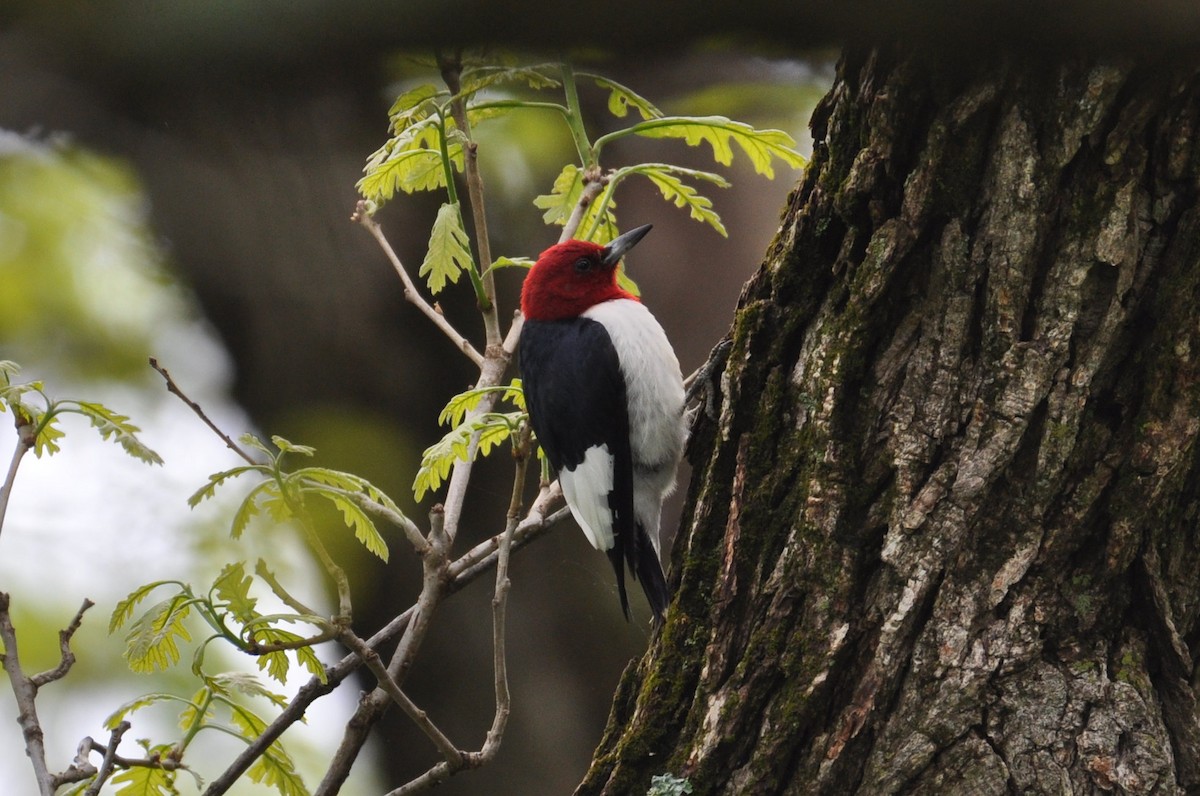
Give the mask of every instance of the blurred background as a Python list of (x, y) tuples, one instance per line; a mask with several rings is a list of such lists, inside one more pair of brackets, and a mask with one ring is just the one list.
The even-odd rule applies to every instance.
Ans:
[[(436, 417), (447, 398), (470, 385), (474, 369), (404, 300), (398, 279), (372, 239), (349, 220), (363, 163), (387, 138), (387, 111), (398, 92), (437, 77), (424, 65), (432, 51), (370, 28), (332, 3), (307, 3), (295, 19), (248, 19), (237, 4), (218, 1), (136, 14), (134, 6), (30, 7), (5, 19), (0, 35), (0, 359), (15, 360), (55, 396), (97, 399), (131, 417), (166, 464), (153, 468), (134, 461), (79, 422), (70, 423), (61, 455), (24, 462), (0, 542), (0, 589), (12, 594), (26, 668), (51, 668), (57, 661), (57, 636), (86, 597), (97, 601), (74, 645), (80, 661), (67, 679), (44, 689), (39, 700), (54, 770), (67, 766), (82, 735), (103, 736), (102, 721), (118, 704), (148, 691), (194, 691), (187, 667), (152, 677), (127, 674), (106, 623), (115, 603), (142, 582), (172, 578), (208, 585), (225, 562), (267, 555), (320, 600), (314, 567), (285, 535), (256, 534), (236, 543), (227, 537), (237, 486), (191, 512), (185, 497), (236, 459), (164, 386), (145, 361), (154, 355), (228, 433), (277, 434), (318, 448), (318, 463), (367, 476), (420, 520), (430, 507), (413, 505), (411, 485), (422, 450), (442, 436)], [(508, 643), (513, 710), (501, 754), (493, 766), (453, 778), (440, 793), (551, 794), (571, 792), (587, 767), (619, 676), (647, 645), (648, 612), (637, 588), (634, 622), (623, 621), (609, 564), (566, 524), (513, 559)], [(655, 224), (629, 261), (629, 271), (675, 345), (685, 374), (698, 367), (728, 328), (741, 284), (757, 267), (798, 173), (779, 170), (773, 182), (755, 174), (740, 152), (729, 169), (714, 166), (708, 149), (641, 139), (604, 151), (607, 167), (653, 159), (722, 172), (734, 187), (707, 190), (730, 235), (725, 239), (669, 204), (647, 183), (628, 181), (616, 195), (622, 226)], [(672, 114), (718, 114), (789, 132), (807, 151), (807, 116), (832, 79), (831, 54), (753, 50), (709, 39), (664, 54), (580, 54), (573, 59), (630, 87)], [(490, 579), (486, 577), (442, 605), (407, 689), (462, 748), (479, 748), (492, 717)], [(554, 115), (528, 113), (478, 127), (494, 254), (534, 257), (559, 236), (532, 204), (574, 154), (568, 134)], [(368, 635), (412, 602), (419, 588), (419, 564), (394, 534), (390, 565), (370, 560), (350, 543), (336, 553), (354, 571), (357, 629)], [(398, 718), (374, 742), (343, 793), (374, 794), (396, 786), (437, 761), (425, 738)], [(315, 784), (365, 681), (319, 702), (290, 743), (310, 787)], [(509, 464), (500, 455), (478, 467), (458, 551), (502, 530)], [(377, 216), (402, 259), (415, 274), (441, 197), (399, 195)], [(0, 691), (0, 781), (31, 782), (7, 683)], [(481, 346), (472, 298), (465, 282), (438, 297), (448, 316)], [(200, 774), (213, 778), (237, 752), (236, 742), (219, 739), (198, 756)], [(620, 124), (605, 111), (606, 95), (584, 85), (592, 138)], [(175, 716), (168, 712), (138, 718), (128, 738), (168, 739)], [(503, 308), (515, 308), (522, 272), (510, 268), (497, 273)], [(7, 415), (0, 419), (0, 459), (7, 461), (16, 437)], [(673, 533), (687, 471), (663, 525)]]

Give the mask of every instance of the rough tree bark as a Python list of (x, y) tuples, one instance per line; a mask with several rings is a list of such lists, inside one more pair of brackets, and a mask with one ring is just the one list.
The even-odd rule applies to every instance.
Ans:
[(662, 634), (622, 682), (604, 739), (578, 794), (644, 794), (653, 774), (687, 776), (698, 794), (859, 793), (1179, 793), (1200, 791), (1200, 728), (1193, 649), (1200, 643), (1200, 194), (1200, 74), (1194, 65), (1144, 65), (1083, 55), (1039, 63), (985, 52), (954, 61), (896, 47), (844, 55), (836, 83), (814, 116), (815, 157), (784, 213), (780, 233), (740, 300), (715, 422), (701, 418), (690, 450), (696, 470), (673, 563), (678, 597)]

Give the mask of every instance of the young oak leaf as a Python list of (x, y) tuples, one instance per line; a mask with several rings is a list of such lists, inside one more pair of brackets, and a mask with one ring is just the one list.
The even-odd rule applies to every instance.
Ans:
[(428, 276), (429, 289), (434, 294), (439, 293), (448, 281), (453, 283), (457, 281), (463, 269), (473, 268), (473, 260), (469, 247), (469, 239), (463, 226), (458, 203), (445, 203), (439, 210), (432, 229), (426, 256), (420, 267), (418, 274), (423, 277)]
[(111, 440), (117, 443), (130, 455), (147, 463), (160, 465), (164, 462), (157, 453), (141, 442), (136, 433), (141, 429), (130, 422), (130, 417), (118, 413), (98, 403), (79, 401), (76, 404), (80, 413), (87, 417), (105, 440)]
[(132, 625), (126, 639), (127, 645), (125, 656), (132, 671), (140, 673), (148, 673), (158, 670), (165, 670), (179, 661), (180, 657), (177, 640), (190, 641), (191, 637), (184, 623), (191, 610), (191, 599), (185, 594), (181, 593), (168, 598), (152, 607)]
[(224, 601), (229, 612), (240, 622), (244, 624), (258, 615), (256, 609), (257, 600), (248, 594), (254, 579), (245, 573), (245, 562), (237, 562), (226, 565), (221, 571), (213, 584), (213, 589), (219, 599)]
[(707, 224), (724, 237), (728, 237), (728, 233), (722, 223), (719, 216), (713, 209), (712, 201), (699, 193), (696, 189), (682, 180), (681, 176), (705, 181), (722, 188), (729, 187), (730, 183), (723, 177), (714, 173), (655, 163), (641, 165), (631, 168), (629, 172), (643, 175), (656, 186), (667, 201), (672, 201), (676, 207), (688, 209), (691, 218)]
[(114, 775), (109, 781), (118, 787), (116, 793), (126, 796), (175, 796), (179, 793), (175, 786), (176, 772), (148, 766), (133, 766)]
[(514, 379), (508, 386), (502, 385), (468, 390), (451, 398), (440, 414), (438, 420), (439, 424), (454, 426), (460, 425), (468, 412), (475, 409), (485, 395), (492, 393), (501, 393), (502, 400), (510, 401), (520, 409), (524, 409), (524, 398), (519, 379)]
[(583, 189), (583, 179), (581, 170), (573, 164), (567, 164), (555, 179), (550, 193), (534, 197), (533, 204), (544, 211), (543, 219), (546, 224), (565, 225), (580, 197)]
[(801, 168), (808, 160), (795, 149), (795, 140), (784, 131), (771, 129), (759, 130), (745, 123), (718, 116), (701, 117), (665, 117), (643, 121), (623, 132), (651, 138), (681, 138), (690, 146), (709, 143), (715, 160), (722, 165), (730, 165), (733, 157), (732, 144), (736, 143), (750, 159), (756, 171), (770, 179), (774, 178), (774, 160), (778, 159), (790, 168)]
[(189, 701), (173, 694), (160, 692), (145, 694), (123, 703), (107, 717), (103, 720), (103, 726), (110, 731), (115, 729), (128, 715), (150, 705), (161, 702), (182, 702), (186, 703)]
[(663, 117), (662, 112), (648, 100), (627, 87), (608, 78), (600, 75), (589, 73), (577, 73), (581, 76), (589, 77), (602, 89), (609, 90), (608, 109), (615, 117), (622, 118), (627, 116), (630, 108), (636, 110), (643, 120)]
[(161, 580), (145, 584), (137, 588), (117, 604), (111, 615), (108, 632), (112, 633), (119, 629), (132, 617), (134, 609), (155, 589), (164, 585), (176, 585), (182, 589), (186, 587), (182, 582), (174, 580)]
[[(309, 796), (308, 791), (296, 770), (294, 762), (283, 746), (277, 741), (268, 746), (265, 752), (247, 772), (251, 780), (259, 784), (273, 787), (283, 796)], [(238, 734), (248, 741), (258, 738), (267, 727), (267, 723), (256, 714), (243, 706), (230, 702), (229, 706), (231, 711), (231, 718)]]
[(448, 476), (455, 460), (467, 461), (471, 455), (471, 441), (478, 432), (477, 452), (485, 456), (489, 454), (492, 448), (509, 437), (514, 429), (519, 427), (525, 416), (524, 412), (507, 413), (487, 413), (470, 419), (452, 429), (438, 442), (424, 451), (421, 464), (413, 484), (415, 498), (419, 503), (427, 491), (437, 490)]

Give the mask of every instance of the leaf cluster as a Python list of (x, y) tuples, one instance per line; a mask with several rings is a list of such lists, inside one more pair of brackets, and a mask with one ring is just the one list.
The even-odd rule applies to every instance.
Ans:
[(84, 416), (103, 438), (119, 445), (130, 455), (149, 464), (162, 464), (162, 458), (137, 437), (141, 429), (132, 423), (129, 418), (97, 402), (52, 398), (45, 390), (44, 383), (40, 380), (18, 383), (12, 381), (21, 369), (14, 362), (0, 360), (0, 414), (11, 410), (24, 439), (39, 459), (44, 454), (53, 455), (61, 450), (59, 442), (65, 435), (59, 424), (62, 416), (72, 414)]
[[(604, 149), (613, 142), (629, 136), (680, 140), (692, 147), (708, 145), (716, 163), (729, 167), (737, 150), (745, 154), (758, 174), (774, 178), (776, 164), (799, 169), (806, 161), (787, 132), (759, 128), (723, 117), (665, 115), (655, 104), (632, 89), (602, 75), (572, 69), (565, 62), (530, 65), (480, 64), (465, 67), (457, 94), (425, 83), (399, 96), (389, 112), (390, 138), (368, 158), (358, 189), (371, 208), (377, 208), (399, 192), (446, 190), (447, 200), (438, 213), (420, 272), (434, 295), (465, 270), (473, 276), (493, 266), (486, 262), (481, 270), (473, 261), (453, 177), (463, 169), (465, 134), (458, 127), (451, 109), (460, 102), (469, 128), (505, 114), (521, 112), (551, 112), (561, 116), (575, 144), (579, 162), (567, 164), (554, 179), (549, 192), (531, 199), (547, 224), (566, 225), (579, 205), (588, 181), (601, 181), (604, 188), (598, 199), (587, 204), (576, 237), (605, 244), (619, 234), (614, 191), (628, 178), (643, 178), (652, 182), (664, 199), (723, 236), (728, 234), (711, 200), (699, 186), (728, 187), (728, 180), (716, 173), (659, 162), (638, 163), (606, 170), (600, 165)], [(614, 118), (631, 123), (591, 141), (587, 135), (577, 94), (577, 82), (586, 81), (607, 95), (607, 110)], [(517, 258), (499, 258), (505, 265), (532, 264)], [(623, 286), (636, 292), (636, 287), (622, 274)]]
[[(190, 699), (158, 692), (130, 701), (108, 717), (110, 729), (137, 710), (163, 703), (180, 705), (181, 739), (169, 746), (147, 746), (147, 755), (172, 764), (131, 768), (112, 779), (135, 792), (173, 793), (175, 773), (191, 740), (202, 730), (217, 730), (253, 743), (267, 725), (240, 697), (262, 697), (281, 708), (286, 700), (262, 685), (251, 675), (231, 673), (207, 674), (204, 656), (212, 642), (224, 642), (256, 659), (258, 668), (280, 684), (285, 684), (294, 664), (324, 682), (327, 672), (313, 646), (336, 637), (344, 617), (327, 618), (310, 609), (288, 592), (261, 558), (250, 572), (245, 561), (227, 564), (204, 592), (178, 580), (159, 580), (140, 586), (117, 604), (110, 619), (109, 633), (125, 630), (125, 656), (132, 671), (146, 673), (167, 669), (181, 662), (181, 646), (203, 630), (192, 656), (192, 670), (203, 685)], [(239, 442), (264, 455), (265, 462), (239, 466), (213, 474), (188, 500), (192, 507), (215, 495), (218, 488), (235, 479), (256, 479), (232, 517), (231, 536), (239, 538), (255, 525), (254, 518), (270, 519), (270, 533), (290, 525), (304, 529), (308, 544), (319, 544), (311, 529), (310, 506), (313, 500), (329, 502), (339, 511), (346, 527), (365, 548), (385, 561), (389, 550), (380, 530), (362, 505), (364, 500), (401, 515), (397, 506), (384, 492), (357, 475), (315, 466), (288, 467), (288, 458), (313, 456), (315, 449), (273, 436), (271, 447), (252, 435), (244, 435)], [(286, 796), (307, 793), (287, 752), (278, 742), (271, 744), (248, 772), (251, 779), (274, 788)], [(263, 586), (290, 610), (266, 612), (259, 605)], [(328, 556), (321, 547), (317, 557)]]
[[(493, 448), (518, 434), (528, 421), (520, 379), (513, 379), (510, 384), (469, 390), (454, 396), (443, 409), (439, 417), (439, 424), (451, 426), (451, 430), (438, 441), (423, 452), (422, 461), (413, 485), (414, 495), (419, 503), (427, 492), (438, 489), (448, 476), (455, 461), (469, 461), (477, 454), (488, 455)], [(484, 396), (493, 393), (498, 394), (501, 399), (515, 406), (515, 411), (475, 413)]]

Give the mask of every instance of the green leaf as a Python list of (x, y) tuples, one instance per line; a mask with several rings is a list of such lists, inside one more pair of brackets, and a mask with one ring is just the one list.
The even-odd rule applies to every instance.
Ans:
[(110, 619), (108, 633), (113, 633), (132, 617), (133, 612), (137, 605), (148, 596), (151, 591), (163, 585), (172, 584), (182, 587), (185, 585), (176, 580), (161, 580), (145, 584), (137, 588), (124, 599), (120, 601), (114, 609)]
[(141, 429), (130, 422), (130, 418), (120, 414), (98, 403), (79, 401), (75, 402), (79, 412), (89, 418), (93, 426), (97, 428), (103, 439), (115, 441), (130, 455), (150, 464), (163, 464), (161, 457), (137, 438), (137, 433)]
[(104, 720), (103, 725), (107, 730), (114, 730), (126, 716), (143, 708), (159, 702), (188, 702), (175, 694), (163, 693), (151, 693), (140, 696), (121, 705)]
[(448, 476), (455, 461), (459, 460), (466, 461), (470, 455), (472, 438), (478, 433), (477, 452), (486, 457), (494, 446), (504, 441), (525, 421), (526, 415), (524, 411), (508, 413), (487, 413), (468, 419), (451, 430), (438, 442), (424, 451), (421, 465), (415, 478), (413, 487), (416, 500), (421, 501), (426, 492), (438, 489)]
[(263, 442), (255, 435), (247, 432), (239, 436), (238, 441), (242, 444), (254, 448), (267, 455), (269, 458), (274, 459), (275, 453)]
[(309, 796), (309, 792), (295, 768), (295, 763), (282, 747), (272, 746), (250, 768), (247, 773), (251, 780), (257, 783), (275, 788), (283, 796)]
[[(295, 768), (294, 762), (283, 746), (277, 741), (270, 745), (264, 753), (247, 772), (252, 781), (274, 788), (283, 796), (308, 796), (308, 792)], [(232, 720), (240, 735), (249, 742), (259, 737), (266, 728), (267, 723), (253, 712), (243, 706), (229, 703)]]
[(187, 595), (182, 593), (166, 599), (152, 607), (135, 622), (126, 638), (127, 644), (125, 656), (132, 671), (142, 673), (165, 670), (179, 661), (180, 655), (176, 639), (190, 641), (191, 637), (183, 622), (190, 613), (191, 604)]
[(283, 453), (293, 453), (311, 457), (315, 454), (316, 449), (310, 446), (301, 445), (293, 443), (281, 436), (273, 435), (271, 438), (274, 445)]
[(638, 112), (643, 120), (663, 117), (662, 112), (648, 100), (627, 87), (620, 84), (604, 76), (587, 73), (576, 73), (582, 76), (589, 77), (601, 88), (609, 91), (608, 110), (615, 116), (621, 118), (626, 117), (631, 107)]
[(484, 273), (485, 276), (490, 273), (499, 269), (511, 267), (518, 267), (527, 269), (531, 268), (536, 262), (532, 259), (524, 257), (514, 257), (500, 256), (494, 260), (492, 264)]
[[(434, 190), (445, 186), (446, 170), (441, 151), (441, 119), (427, 118), (415, 121), (387, 142), (369, 158), (364, 168), (364, 177), (359, 180), (357, 187), (361, 195), (366, 199), (380, 204), (393, 197), (397, 189), (411, 194), (417, 191)], [(463, 150), (460, 136), (448, 135), (446, 145), (452, 166), (461, 172), (463, 165)]]
[(270, 690), (252, 673), (235, 671), (217, 674), (209, 678), (211, 685), (222, 694), (229, 695), (235, 692), (249, 696), (266, 698), (278, 707), (283, 708), (287, 706), (287, 698), (281, 694)]
[(547, 224), (565, 225), (578, 201), (583, 189), (583, 176), (579, 168), (572, 164), (567, 164), (555, 179), (551, 193), (535, 197), (533, 204), (544, 211), (543, 220)]
[(259, 502), (265, 503), (274, 499), (280, 499), (280, 486), (273, 480), (261, 483), (249, 491), (233, 515), (233, 523), (229, 527), (229, 538), (239, 539), (254, 518), (265, 506)]
[(262, 465), (245, 465), (210, 475), (208, 482), (189, 497), (187, 501), (189, 507), (193, 508), (206, 499), (214, 497), (218, 486), (231, 479), (251, 471), (257, 471), (269, 475), (270, 471)]
[(708, 224), (724, 237), (728, 236), (719, 216), (712, 208), (712, 201), (698, 193), (695, 188), (683, 182), (681, 176), (705, 181), (722, 188), (729, 187), (730, 183), (722, 176), (712, 173), (664, 164), (654, 163), (633, 167), (629, 171), (646, 177), (658, 188), (665, 199), (673, 202), (676, 207), (688, 209), (692, 219)]
[(212, 720), (211, 702), (210, 698), (211, 690), (207, 683), (193, 695), (190, 701), (186, 701), (186, 705), (179, 715), (178, 726), (186, 732), (200, 727)]
[(387, 545), (372, 519), (356, 504), (340, 493), (321, 489), (305, 490), (323, 497), (332, 503), (340, 512), (346, 525), (353, 530), (356, 538), (368, 551), (380, 558), (384, 562), (388, 561), (389, 553)]
[(399, 96), (391, 107), (388, 114), (393, 135), (399, 135), (415, 123), (428, 117), (432, 111), (436, 109), (430, 101), (438, 95), (438, 90), (433, 84), (423, 84)]
[(294, 475), (302, 480), (307, 480), (331, 486), (348, 491), (360, 491), (365, 493), (370, 499), (399, 514), (403, 514), (395, 502), (381, 489), (366, 479), (351, 473), (316, 467), (309, 467), (298, 471)]
[(123, 796), (177, 796), (178, 791), (175, 787), (176, 772), (158, 768), (143, 766), (133, 766), (114, 775), (109, 781), (118, 787), (116, 792)]
[[(567, 164), (556, 179), (550, 194), (541, 195), (532, 200), (535, 206), (545, 211), (543, 217), (544, 223), (565, 226), (579, 201), (584, 188), (583, 172), (572, 164)], [(609, 193), (606, 202), (593, 201), (589, 204), (579, 225), (579, 229), (597, 229), (586, 238), (604, 244), (617, 236), (617, 222), (613, 211), (616, 206)], [(604, 214), (597, 220), (599, 212)]]
[(227, 610), (240, 622), (244, 624), (257, 616), (256, 605), (257, 599), (249, 596), (249, 591), (254, 579), (246, 574), (244, 561), (225, 565), (212, 585), (219, 599), (225, 601)]
[(440, 414), (438, 421), (441, 425), (459, 426), (468, 412), (475, 409), (485, 395), (493, 393), (501, 393), (501, 399), (511, 402), (519, 408), (524, 409), (524, 399), (522, 387), (519, 379), (515, 379), (508, 385), (502, 385), (468, 390), (451, 398)]
[(435, 295), (444, 289), (447, 280), (453, 283), (457, 281), (463, 269), (474, 267), (467, 234), (462, 224), (458, 203), (446, 203), (440, 208), (432, 228), (427, 254), (419, 270), (419, 276), (428, 276), (428, 284), (431, 291)]
[(543, 64), (532, 66), (488, 65), (467, 69), (462, 73), (460, 96), (468, 97), (484, 89), (503, 83), (523, 83), (533, 89), (539, 90), (559, 87), (561, 81), (551, 73), (559, 68), (554, 64)]
[[(57, 414), (48, 416), (42, 415), (38, 427), (33, 449), (36, 457), (41, 458), (43, 452), (52, 455), (59, 452), (61, 448), (56, 442), (66, 435), (57, 425), (59, 418)], [(27, 411), (28, 407), (23, 406), (19, 409)]]
[(714, 159), (723, 165), (731, 165), (733, 154), (732, 144), (736, 143), (749, 157), (756, 171), (770, 179), (774, 178), (773, 160), (778, 159), (791, 168), (801, 168), (808, 160), (795, 149), (795, 141), (786, 132), (771, 129), (760, 130), (742, 122), (734, 121), (722, 116), (702, 117), (665, 117), (640, 122), (622, 133), (631, 133), (650, 138), (681, 138), (692, 147), (707, 142), (712, 148)]

